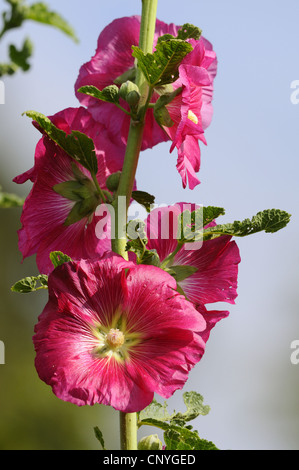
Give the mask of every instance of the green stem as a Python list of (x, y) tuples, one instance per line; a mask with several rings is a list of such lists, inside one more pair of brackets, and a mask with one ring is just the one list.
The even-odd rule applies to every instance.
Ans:
[(100, 187), (99, 183), (96, 176), (92, 171), (91, 174), (94, 183), (96, 187), (98, 193), (101, 198), (103, 203), (107, 202), (106, 201), (106, 198), (101, 188)]
[(137, 450), (137, 413), (126, 413), (120, 412), (120, 428), (121, 446), (121, 450)]
[[(130, 126), (124, 162), (119, 184), (115, 200), (113, 204), (115, 213), (115, 237), (112, 241), (112, 250), (127, 259), (126, 244), (126, 237), (123, 231), (127, 223), (127, 213), (131, 198), (142, 142), (144, 127), (146, 108), (149, 102), (149, 98), (150, 90), (146, 83), (143, 73), (137, 67), (136, 83), (141, 91), (142, 97), (140, 101), (140, 107), (144, 106), (140, 121), (135, 121), (131, 118)], [(144, 53), (152, 53), (156, 21), (156, 16), (158, 0), (142, 0), (142, 9), (139, 46)], [(137, 413), (120, 413), (120, 433), (122, 450), (137, 450)], [(121, 210), (120, 198), (125, 198), (125, 210)]]
[[(142, 91), (143, 98), (140, 105), (144, 107), (140, 121), (131, 120), (122, 172), (114, 204), (115, 218), (115, 237), (112, 241), (112, 250), (127, 259), (125, 229), (127, 222), (127, 211), (130, 203), (142, 142), (146, 108), (150, 100), (151, 91), (147, 85), (145, 79), (141, 70), (137, 68), (136, 83)], [(157, 4), (159, 0), (142, 0), (142, 11), (140, 32), (139, 47), (146, 53), (152, 53), (156, 19)], [(120, 209), (121, 206), (119, 198), (126, 198), (126, 208), (125, 212)]]

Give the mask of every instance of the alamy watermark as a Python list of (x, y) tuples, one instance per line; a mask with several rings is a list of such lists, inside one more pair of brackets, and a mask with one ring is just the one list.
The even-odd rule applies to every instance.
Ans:
[(297, 105), (295, 104), (299, 104), (299, 80), (293, 80), (290, 85), (290, 88), (294, 90), (291, 94), (290, 96), (290, 100), (292, 104)]
[(0, 105), (3, 104), (5, 104), (5, 86), (3, 81), (1, 79), (0, 82)]
[(5, 364), (5, 346), (3, 341), (0, 341), (0, 364)]
[(176, 204), (172, 205), (162, 204), (158, 205), (152, 204), (150, 208), (150, 214), (146, 213), (138, 203), (131, 203), (129, 210), (128, 223), (124, 225), (123, 220), (123, 216), (126, 212), (126, 196), (118, 196), (118, 220), (116, 220), (114, 207), (110, 204), (102, 204), (98, 206), (95, 215), (100, 218), (96, 226), (95, 231), (97, 239), (115, 239), (115, 224), (117, 224), (118, 239), (126, 239), (128, 234), (130, 239), (137, 239), (139, 236), (139, 227), (140, 221), (144, 222), (149, 216), (150, 220), (147, 236), (152, 240), (156, 239), (167, 240), (182, 239), (186, 240), (185, 249), (190, 250), (197, 250), (201, 248), (203, 241), (203, 211), (194, 210), (203, 206), (190, 203)]
[(298, 365), (299, 363), (299, 340), (293, 340), (291, 343), (290, 347), (293, 351), (290, 356), (291, 363), (294, 365)]

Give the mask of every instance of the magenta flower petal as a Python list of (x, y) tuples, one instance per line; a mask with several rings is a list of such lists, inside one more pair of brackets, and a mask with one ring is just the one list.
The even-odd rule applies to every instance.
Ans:
[[(240, 261), (239, 249), (235, 241), (231, 241), (231, 237), (227, 236), (224, 236), (210, 240), (204, 241), (199, 249), (190, 250), (183, 246), (168, 266), (191, 266), (197, 269), (196, 272), (183, 280), (179, 281), (179, 285), (184, 291), (190, 301), (197, 305), (204, 305), (220, 301), (223, 302), (233, 303), (237, 295), (237, 287), (238, 265)], [(146, 222), (147, 234), (149, 241), (148, 247), (151, 249), (156, 249), (161, 261), (165, 260), (168, 255), (173, 252), (177, 245), (177, 224), (176, 219), (180, 213), (188, 207), (187, 203), (178, 203), (177, 205), (154, 209), (149, 215)], [(168, 238), (162, 235), (161, 227), (164, 227), (164, 234), (167, 234), (167, 228), (169, 224), (169, 219), (171, 230)]]
[[(154, 119), (153, 110), (149, 109), (147, 113), (141, 150), (145, 150), (163, 141), (172, 140), (171, 153), (176, 146), (178, 153), (177, 168), (182, 178), (183, 187), (188, 186), (192, 189), (201, 182), (196, 175), (200, 167), (200, 152), (198, 140), (206, 144), (204, 132), (211, 122), (213, 111), (212, 107), (213, 83), (217, 70), (217, 58), (212, 46), (204, 37), (197, 40), (190, 39), (193, 49), (183, 60), (179, 68), (179, 78), (173, 85), (174, 90), (182, 86), (182, 92), (167, 107), (174, 126), (161, 128)], [(89, 109), (95, 120), (106, 125), (111, 133), (118, 139), (121, 133), (121, 142), (126, 143), (128, 134), (130, 117), (110, 103), (106, 103), (78, 92), (79, 88), (86, 85), (93, 85), (100, 89), (110, 85), (118, 78), (127, 72), (134, 69), (134, 62), (131, 47), (139, 44), (140, 16), (133, 16), (116, 19), (103, 30), (99, 37), (96, 51), (92, 59), (81, 67), (75, 86), (75, 93), (81, 104)], [(159, 36), (169, 33), (176, 36), (180, 27), (173, 24), (165, 24), (157, 19), (154, 40), (154, 49)], [(130, 110), (125, 101), (121, 100), (121, 104), (126, 110)], [(158, 93), (154, 93), (152, 100), (153, 104), (158, 98)]]
[(179, 68), (179, 78), (173, 85), (175, 89), (182, 87), (182, 94), (177, 96), (167, 107), (171, 118), (174, 123), (173, 127), (165, 128), (165, 130), (170, 137), (172, 141), (170, 152), (177, 146), (178, 154), (177, 168), (182, 178), (183, 187), (185, 188), (188, 184), (190, 189), (194, 189), (200, 182), (196, 175), (200, 168), (200, 155), (199, 140), (206, 144), (204, 131), (209, 125), (211, 121), (213, 112), (212, 104), (213, 88), (213, 82), (217, 68), (216, 54), (212, 51), (205, 48), (206, 41), (202, 38), (198, 41), (192, 41), (193, 49), (183, 60)]
[(184, 297), (175, 291), (176, 284), (170, 275), (158, 268), (130, 263), (115, 255), (96, 261), (69, 262), (55, 269), (49, 276), (49, 300), (38, 320), (33, 339), (36, 351), (36, 367), (40, 378), (52, 387), (54, 393), (61, 399), (80, 405), (106, 404), (125, 412), (140, 411), (152, 401), (155, 392), (166, 398), (184, 386), (191, 368), (201, 359), (205, 349), (205, 343), (201, 335), (207, 327), (204, 317)]
[[(140, 23), (140, 16), (131, 16), (117, 19), (110, 23), (100, 34), (95, 54), (90, 61), (84, 64), (80, 69), (78, 77), (75, 85), (75, 93), (81, 104), (87, 107), (93, 116), (95, 120), (103, 124), (111, 131), (117, 140), (120, 133), (122, 142), (126, 143), (129, 128), (130, 118), (119, 109), (112, 104), (103, 102), (78, 92), (79, 87), (89, 85), (93, 85), (100, 89), (110, 85), (119, 77), (127, 71), (134, 67), (134, 58), (132, 55), (132, 45), (138, 46), (139, 41)], [(157, 144), (168, 140), (168, 137), (156, 122), (153, 115), (153, 111), (149, 110), (147, 114), (142, 146), (142, 150), (152, 147)], [(167, 33), (174, 34), (174, 25), (169, 25), (157, 20), (154, 44), (157, 42), (158, 36)], [(129, 110), (128, 105), (121, 99), (121, 104), (125, 109)]]
[[(75, 204), (74, 200), (69, 199), (54, 191), (53, 187), (58, 184), (76, 180), (74, 169), (74, 164), (86, 178), (92, 179), (90, 173), (78, 164), (46, 136), (43, 136), (37, 144), (35, 156), (35, 164), (33, 168), (13, 180), (17, 183), (22, 183), (29, 179), (33, 182), (33, 186), (25, 202), (21, 217), (22, 228), (18, 231), (19, 241), (19, 248), (25, 258), (37, 253), (37, 264), (40, 272), (47, 274), (53, 269), (49, 256), (51, 251), (61, 251), (75, 259), (97, 257), (112, 247), (109, 239), (101, 240), (97, 238), (95, 227), (101, 217), (94, 214), (90, 216), (85, 216), (70, 225), (65, 225), (65, 221)], [(69, 108), (57, 114), (51, 118), (56, 126), (68, 133), (72, 130), (77, 130), (87, 134), (94, 142), (98, 164), (97, 180), (102, 189), (106, 189), (106, 179), (112, 173), (121, 170), (126, 146), (114, 144), (106, 129), (94, 121), (89, 112), (83, 108)]]

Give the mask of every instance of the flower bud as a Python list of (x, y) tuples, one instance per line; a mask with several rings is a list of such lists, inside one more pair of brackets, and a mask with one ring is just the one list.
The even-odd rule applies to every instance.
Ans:
[(119, 183), (121, 174), (121, 171), (117, 171), (119, 172), (113, 173), (110, 175), (108, 177), (106, 181), (106, 186), (109, 191), (113, 192), (117, 190), (118, 188)]
[(153, 435), (147, 436), (141, 439), (138, 444), (138, 450), (162, 450), (163, 445), (159, 438), (157, 434), (155, 434)]
[(134, 83), (128, 80), (122, 84), (119, 91), (120, 96), (131, 106), (137, 106), (139, 102), (140, 98), (140, 92), (138, 86)]

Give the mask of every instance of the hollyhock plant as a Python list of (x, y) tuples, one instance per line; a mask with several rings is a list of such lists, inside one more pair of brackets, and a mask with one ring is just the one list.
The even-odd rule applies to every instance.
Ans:
[[(217, 58), (212, 46), (202, 35), (199, 28), (186, 22), (182, 27), (156, 20), (157, 0), (142, 0), (142, 15), (116, 19), (103, 30), (99, 37), (96, 51), (92, 59), (81, 67), (75, 86), (75, 92), (81, 106), (64, 110), (49, 118), (33, 110), (25, 113), (43, 135), (36, 146), (34, 167), (14, 179), (18, 185), (30, 180), (33, 186), (23, 206), (19, 236), (19, 246), (24, 258), (35, 254), (41, 275), (22, 278), (11, 287), (12, 291), (26, 293), (48, 288), (48, 301), (38, 319), (33, 340), (36, 353), (35, 364), (39, 376), (59, 398), (79, 406), (103, 404), (120, 411), (120, 442), (122, 450), (138, 450), (137, 432), (141, 425), (152, 425), (164, 431), (165, 450), (216, 450), (214, 443), (202, 439), (188, 421), (208, 412), (201, 395), (195, 392), (184, 392), (183, 397), (187, 411), (168, 414), (165, 402), (162, 406), (154, 400), (155, 392), (165, 399), (184, 388), (191, 371), (203, 356), (212, 330), (218, 322), (229, 315), (228, 311), (214, 308), (219, 301), (234, 304), (237, 294), (238, 267), (240, 262), (239, 248), (232, 237), (243, 237), (262, 231), (273, 233), (288, 225), (290, 214), (277, 209), (267, 209), (241, 221), (216, 225), (217, 218), (225, 213), (224, 208), (211, 206), (200, 208), (194, 203), (179, 203), (151, 210), (156, 198), (152, 193), (136, 189), (135, 179), (141, 151), (170, 140), (170, 152), (178, 151), (177, 168), (184, 188), (194, 189), (199, 183), (200, 145), (206, 143), (205, 132), (211, 121), (213, 89), (217, 68)], [(129, 207), (132, 200), (142, 204), (149, 213), (145, 221), (130, 220)], [(102, 431), (94, 427), (96, 436), (104, 450), (105, 445)], [(141, 448), (152, 449), (152, 439), (145, 439)]]
[(49, 276), (49, 299), (35, 327), (34, 343), (36, 351), (36, 367), (40, 378), (52, 387), (54, 393), (61, 399), (80, 406), (100, 403), (124, 412), (138, 412), (151, 403), (155, 392), (167, 398), (184, 386), (189, 372), (201, 358), (204, 353), (207, 326), (204, 318), (185, 297), (175, 291), (176, 282), (168, 273), (154, 266), (136, 265), (116, 255), (110, 255), (96, 261), (67, 262), (56, 268)]
[[(111, 247), (110, 240), (106, 239), (99, 240), (95, 234), (95, 227), (99, 219), (94, 213), (101, 201), (98, 194), (97, 188), (88, 170), (78, 163), (45, 135), (39, 141), (36, 147), (34, 168), (13, 179), (16, 183), (21, 184), (28, 180), (33, 181), (33, 186), (25, 202), (21, 216), (22, 228), (18, 231), (19, 241), (19, 248), (25, 258), (37, 253), (37, 265), (41, 273), (47, 274), (54, 268), (49, 257), (50, 251), (60, 251), (76, 259), (85, 258), (92, 258), (101, 254)], [(114, 144), (105, 128), (94, 121), (89, 112), (84, 107), (66, 109), (51, 117), (51, 121), (60, 129), (69, 134), (73, 129), (87, 134), (93, 140), (98, 164), (98, 171), (96, 177), (99, 186), (102, 190), (106, 190), (106, 180), (109, 175), (117, 171), (121, 170), (125, 151), (124, 146)]]
[[(183, 186), (193, 188), (200, 182), (195, 174), (200, 170), (200, 152), (198, 140), (206, 144), (204, 131), (211, 122), (212, 114), (212, 105), (213, 83), (217, 69), (217, 59), (211, 44), (202, 36), (199, 40), (189, 39), (193, 49), (185, 58), (179, 68), (179, 78), (173, 84), (168, 86), (168, 91), (182, 89), (182, 93), (173, 100), (167, 107), (171, 119), (174, 124), (170, 127), (156, 123), (152, 108), (148, 110), (145, 120), (145, 125), (141, 149), (144, 150), (169, 139), (173, 141), (170, 152), (177, 146), (178, 152), (177, 168), (182, 178)], [(119, 130), (122, 140), (126, 143), (129, 129), (130, 117), (111, 103), (107, 103), (77, 91), (83, 86), (92, 85), (101, 90), (114, 82), (119, 83), (128, 79), (134, 80), (135, 68), (132, 53), (132, 45), (138, 45), (140, 28), (140, 17), (134, 16), (115, 20), (103, 30), (99, 37), (96, 52), (92, 59), (81, 67), (75, 86), (75, 92), (81, 104), (88, 108), (96, 120), (107, 125), (110, 130), (119, 138)], [(173, 24), (167, 24), (157, 20), (153, 44), (155, 48), (159, 37), (166, 34), (177, 35), (180, 27)], [(162, 90), (157, 89), (152, 96), (152, 103), (156, 102)], [(122, 108), (129, 110), (127, 103), (121, 99)]]
[[(146, 225), (146, 233), (148, 240), (147, 248), (156, 251), (164, 268), (174, 272), (178, 271), (178, 286), (182, 289), (189, 300), (201, 308), (209, 303), (222, 302), (234, 303), (237, 293), (237, 287), (238, 265), (240, 261), (239, 249), (235, 241), (232, 241), (230, 236), (225, 236), (201, 242), (192, 242), (191, 249), (184, 244), (177, 251), (178, 245), (177, 231), (178, 227), (178, 218), (187, 207), (196, 208), (195, 204), (178, 203), (174, 205), (155, 209), (147, 216)], [(179, 269), (187, 266), (193, 268), (189, 272)], [(217, 225), (213, 222), (209, 225)], [(167, 237), (163, 236), (167, 231)]]

